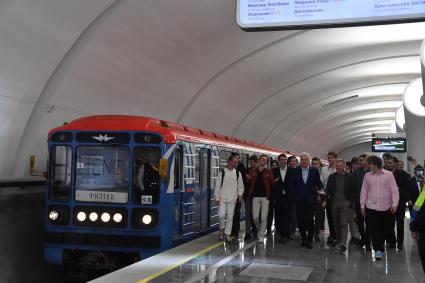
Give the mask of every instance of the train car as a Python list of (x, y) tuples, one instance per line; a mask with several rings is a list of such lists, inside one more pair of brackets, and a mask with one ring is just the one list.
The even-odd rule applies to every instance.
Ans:
[(102, 115), (80, 118), (50, 131), (48, 138), (49, 159), (48, 166), (48, 179), (46, 193), (44, 258), (47, 262), (61, 264), (77, 257), (84, 258), (86, 265), (105, 266), (113, 264), (110, 259), (120, 255), (126, 255), (134, 261), (145, 258), (219, 228), (217, 209), (213, 195), (215, 184), (220, 168), (226, 165), (228, 156), (233, 152), (240, 153), (242, 162), (247, 166), (248, 156), (254, 154), (264, 154), (275, 159), (283, 150), (239, 139), (156, 119), (137, 116), (111, 115)]

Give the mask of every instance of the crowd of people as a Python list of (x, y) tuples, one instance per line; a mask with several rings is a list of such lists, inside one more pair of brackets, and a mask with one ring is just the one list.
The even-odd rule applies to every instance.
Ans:
[(265, 155), (249, 157), (249, 168), (245, 168), (240, 159), (239, 154), (235, 153), (229, 156), (226, 166), (218, 177), (215, 190), (215, 199), (219, 208), (220, 230), (220, 240), (231, 241), (238, 238), (240, 229), (240, 219), (241, 205), (245, 206), (245, 242), (255, 238), (259, 244), (264, 243), (265, 238), (271, 235), (273, 225), (281, 243), (285, 245), (290, 241), (300, 238), (302, 246), (311, 250), (315, 244), (321, 241), (320, 234), (325, 232), (325, 217), (327, 220), (329, 235), (326, 240), (327, 244), (336, 248), (345, 253), (349, 244), (369, 252), (373, 249), (376, 260), (381, 260), (385, 253), (385, 248), (402, 250), (404, 241), (404, 228), (406, 209), (410, 210), (411, 220), (410, 227), (412, 236), (417, 242), (422, 263), (425, 273), (425, 189), (423, 177), (423, 167), (414, 161), (415, 168), (412, 176), (404, 170), (404, 162), (386, 153), (381, 157), (363, 154), (357, 157), (353, 157), (349, 165), (332, 151), (327, 154), (328, 164), (324, 166), (321, 160), (306, 153), (300, 154), (300, 163), (295, 156), (278, 155), (277, 160), (271, 160)]

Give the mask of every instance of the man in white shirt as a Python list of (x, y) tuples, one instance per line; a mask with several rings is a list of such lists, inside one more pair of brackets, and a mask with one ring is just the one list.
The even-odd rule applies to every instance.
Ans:
[[(331, 151), (327, 153), (327, 156), (329, 164), (327, 167), (323, 167), (321, 171), (320, 177), (321, 181), (323, 184), (324, 188), (326, 188), (329, 176), (330, 175), (336, 172), (336, 163), (337, 155), (335, 152)], [(328, 238), (327, 243), (330, 244), (335, 244), (336, 242), (336, 236), (333, 221), (331, 207), (332, 209), (332, 204), (329, 200), (326, 204), (326, 214), (328, 222), (330, 236)]]
[[(216, 203), (219, 207), (218, 213), (219, 217), (220, 240), (223, 240), (225, 234), (226, 241), (230, 241), (230, 235), (232, 231), (233, 218), (236, 202), (242, 202), (242, 195), (244, 191), (244, 186), (242, 177), (238, 171), (234, 168), (237, 166), (237, 160), (236, 156), (232, 155), (228, 158), (228, 163), (227, 167), (223, 168), (219, 174), (217, 180), (214, 193)], [(227, 216), (227, 222), (226, 219), (226, 214)]]
[(279, 225), (280, 229), (281, 242), (285, 245), (288, 241), (290, 236), (290, 219), (292, 207), (292, 202), (291, 200), (292, 196), (289, 191), (285, 182), (286, 175), (287, 171), (287, 156), (284, 154), (280, 154), (278, 157), (279, 167), (273, 169), (274, 180), (272, 188), (272, 193), (277, 202), (276, 221)]

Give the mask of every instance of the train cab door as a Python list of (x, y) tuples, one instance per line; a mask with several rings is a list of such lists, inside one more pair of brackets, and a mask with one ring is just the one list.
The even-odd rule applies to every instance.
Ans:
[(210, 174), (210, 167), (211, 153), (209, 149), (201, 149), (199, 153), (199, 163), (200, 167), (199, 180), (199, 186), (196, 199), (197, 205), (197, 213), (199, 216), (199, 228), (200, 232), (207, 230), (210, 226)]
[(173, 210), (173, 217), (174, 221), (173, 232), (173, 238), (176, 239), (180, 238), (183, 234), (183, 194), (184, 190), (183, 179), (183, 171), (184, 165), (183, 161), (184, 155), (182, 146), (178, 145), (175, 150), (174, 165), (174, 187)]

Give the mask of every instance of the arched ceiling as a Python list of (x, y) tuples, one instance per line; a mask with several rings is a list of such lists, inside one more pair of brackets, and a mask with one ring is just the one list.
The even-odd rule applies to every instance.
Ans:
[(340, 151), (350, 146), (370, 140), (372, 132), (388, 132), (396, 110), (401, 104), (403, 88), (420, 73), (419, 46), (425, 35), (425, 23), (332, 29), (251, 33), (244, 32), (235, 25), (235, 2), (231, 0), (129, 0), (111, 1), (20, 0), (16, 1), (0, 1), (0, 114), (5, 122), (0, 128), (0, 134), (6, 141), (0, 145), (0, 156), (4, 162), (0, 167), (0, 173), (23, 175), (29, 154), (37, 154), (42, 161), (46, 154), (45, 141), (48, 129), (83, 115), (113, 113), (152, 116), (280, 147), (322, 155), (330, 149)]

